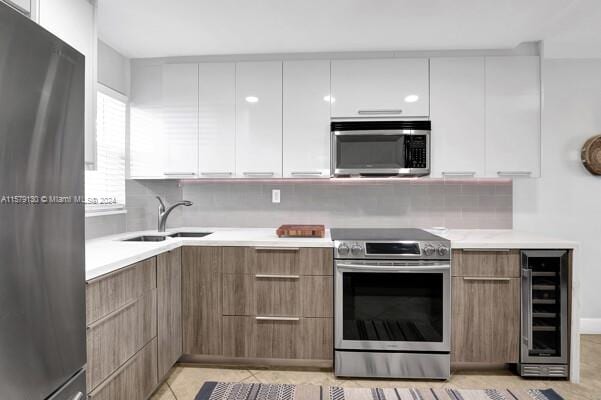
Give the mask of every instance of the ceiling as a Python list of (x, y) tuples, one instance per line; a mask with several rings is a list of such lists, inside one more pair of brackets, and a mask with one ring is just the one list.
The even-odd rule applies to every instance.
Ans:
[(601, 57), (601, 0), (211, 0), (99, 0), (98, 7), (99, 38), (130, 58), (201, 55), (315, 52), (471, 49), (500, 49), (513, 48), (523, 42), (545, 40), (545, 56), (558, 57)]

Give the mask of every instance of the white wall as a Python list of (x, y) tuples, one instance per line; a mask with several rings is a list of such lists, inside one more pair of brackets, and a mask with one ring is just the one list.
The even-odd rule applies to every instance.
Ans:
[(585, 170), (580, 161), (580, 148), (588, 138), (601, 133), (601, 60), (563, 59), (545, 59), (543, 63), (544, 106), (543, 115), (542, 160), (542, 175), (540, 179), (516, 180), (514, 184), (514, 230), (533, 231), (576, 241), (581, 245), (577, 266), (580, 270), (581, 284), (581, 303), (582, 329), (588, 331), (597, 330), (601, 333), (601, 177), (594, 177)]

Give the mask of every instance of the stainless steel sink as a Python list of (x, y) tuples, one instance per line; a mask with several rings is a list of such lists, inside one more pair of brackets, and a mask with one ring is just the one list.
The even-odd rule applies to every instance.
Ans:
[(195, 238), (204, 237), (213, 233), (214, 232), (177, 232), (169, 235), (167, 236), (172, 237), (177, 238), (175, 237), (184, 238)]
[(142, 235), (144, 236), (139, 236), (121, 240), (124, 241), (130, 241), (149, 242), (155, 242), (162, 241), (166, 240), (166, 237), (162, 235)]

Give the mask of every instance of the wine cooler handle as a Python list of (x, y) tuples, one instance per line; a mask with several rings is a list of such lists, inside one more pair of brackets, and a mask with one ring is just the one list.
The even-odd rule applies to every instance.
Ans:
[(527, 298), (526, 315), (526, 332), (527, 346), (529, 352), (533, 349), (533, 305), (532, 282), (532, 271), (527, 268), (522, 268), (522, 274), (526, 281)]

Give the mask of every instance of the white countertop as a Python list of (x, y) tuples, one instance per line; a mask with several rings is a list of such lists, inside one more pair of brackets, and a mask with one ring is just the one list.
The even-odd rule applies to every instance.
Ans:
[[(159, 233), (155, 231), (145, 231), (131, 232), (94, 239), (86, 241), (86, 280), (90, 280), (147, 258), (181, 246), (231, 246), (294, 247), (333, 247), (328, 229), (324, 238), (280, 238), (275, 234), (276, 228), (183, 228), (171, 229), (164, 233)], [(199, 238), (171, 238), (158, 242), (124, 242), (123, 239), (144, 235), (167, 235), (174, 232), (214, 232), (210, 235)]]
[[(86, 241), (86, 280), (90, 280), (166, 251), (182, 246), (252, 246), (275, 247), (333, 247), (328, 229), (324, 238), (278, 238), (274, 228), (208, 228), (181, 228), (169, 230), (166, 234), (185, 231), (194, 232), (213, 232), (212, 234), (201, 238), (171, 238), (158, 242), (123, 242), (122, 239), (143, 235), (158, 235), (157, 231), (148, 231), (132, 232), (95, 239)], [(484, 230), (478, 229), (456, 230), (451, 229), (446, 232), (432, 231), (451, 240), (452, 249), (468, 248), (503, 249), (509, 248), (518, 249), (573, 249), (577, 247), (577, 243), (559, 239), (550, 238), (543, 235), (507, 230)]]

